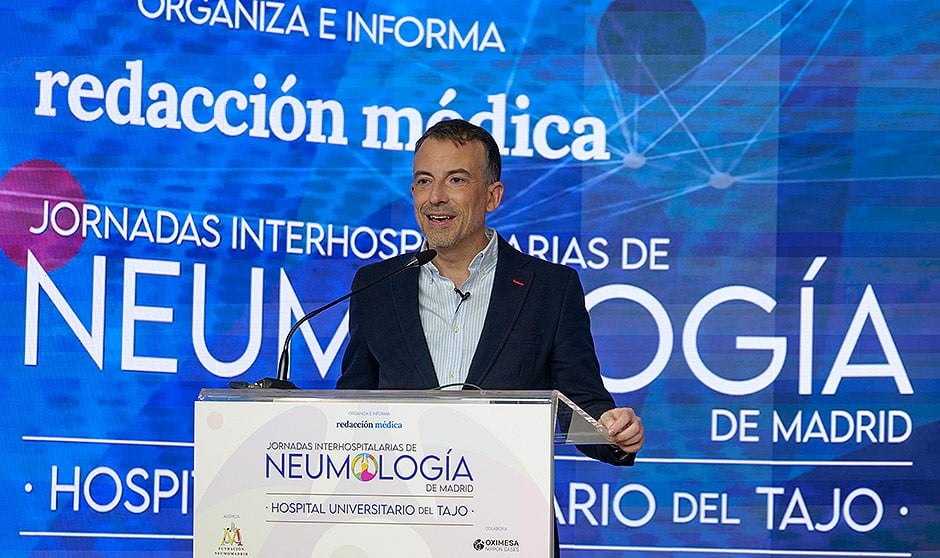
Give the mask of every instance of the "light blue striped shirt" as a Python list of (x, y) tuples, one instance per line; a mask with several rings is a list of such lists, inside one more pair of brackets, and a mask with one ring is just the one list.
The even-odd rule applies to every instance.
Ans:
[(456, 291), (454, 282), (442, 275), (432, 261), (422, 267), (418, 284), (419, 292), (418, 300), (420, 317), (428, 347), (440, 386), (462, 383), (466, 381), (470, 365), (480, 338), (492, 291), (497, 260), (497, 236), (495, 230), (487, 228), (485, 232), (490, 241), (485, 248), (475, 256), (468, 267), (470, 274), (460, 289), (465, 299)]

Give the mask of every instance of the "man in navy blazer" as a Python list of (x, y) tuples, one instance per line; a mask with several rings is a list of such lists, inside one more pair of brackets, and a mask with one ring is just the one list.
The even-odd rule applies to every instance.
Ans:
[[(503, 191), (500, 156), (497, 144), (486, 130), (462, 120), (445, 120), (431, 127), (415, 146), (412, 188), (416, 218), (426, 238), (426, 247), (438, 252), (428, 265), (410, 268), (354, 296), (350, 304), (350, 336), (337, 389), (427, 389), (453, 383), (493, 390), (559, 390), (606, 426), (613, 442), (611, 446), (581, 446), (582, 453), (619, 466), (630, 464), (645, 439), (641, 420), (631, 408), (618, 408), (602, 383), (580, 279), (573, 269), (526, 255), (515, 249), (485, 224), (486, 214), (499, 206)], [(404, 266), (410, 254), (360, 268), (352, 284), (354, 290)], [(463, 309), (467, 321), (456, 320)]]

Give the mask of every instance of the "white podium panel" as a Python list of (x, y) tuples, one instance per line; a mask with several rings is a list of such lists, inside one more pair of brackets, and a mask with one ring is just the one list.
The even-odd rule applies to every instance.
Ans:
[(553, 542), (552, 472), (554, 403), (550, 392), (387, 392), (204, 390), (195, 408), (194, 557), (226, 556), (328, 558), (482, 556), (506, 553), (543, 558), (551, 555)]

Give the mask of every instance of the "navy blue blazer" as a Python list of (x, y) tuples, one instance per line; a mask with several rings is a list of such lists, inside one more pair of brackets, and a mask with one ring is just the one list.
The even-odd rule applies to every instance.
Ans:
[[(480, 339), (465, 382), (489, 390), (559, 390), (596, 418), (616, 405), (602, 382), (581, 283), (576, 270), (521, 253), (499, 236), (497, 262), (492, 293)], [(418, 306), (418, 282), (420, 267), (404, 271), (353, 297), (350, 303), (349, 341), (342, 363), (342, 374), (335, 386), (339, 389), (433, 389), (439, 385), (421, 323)], [(403, 266), (413, 255), (404, 255), (363, 267), (357, 273), (351, 286), (355, 289)], [(618, 465), (632, 464), (634, 457), (613, 446), (581, 446), (580, 450), (590, 457)]]

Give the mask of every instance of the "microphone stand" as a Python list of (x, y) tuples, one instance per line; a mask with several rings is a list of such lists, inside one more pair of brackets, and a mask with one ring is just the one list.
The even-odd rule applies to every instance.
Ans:
[(372, 287), (409, 268), (422, 266), (431, 261), (437, 254), (435, 250), (430, 249), (415, 254), (404, 266), (395, 269), (363, 286), (359, 287), (336, 299), (306, 314), (294, 323), (285, 337), (278, 364), (277, 378), (266, 377), (253, 383), (238, 381), (230, 382), (229, 387), (236, 389), (252, 388), (271, 389), (297, 389), (296, 385), (289, 380), (290, 358), (290, 342), (294, 334), (301, 325), (319, 314), (363, 291)]

